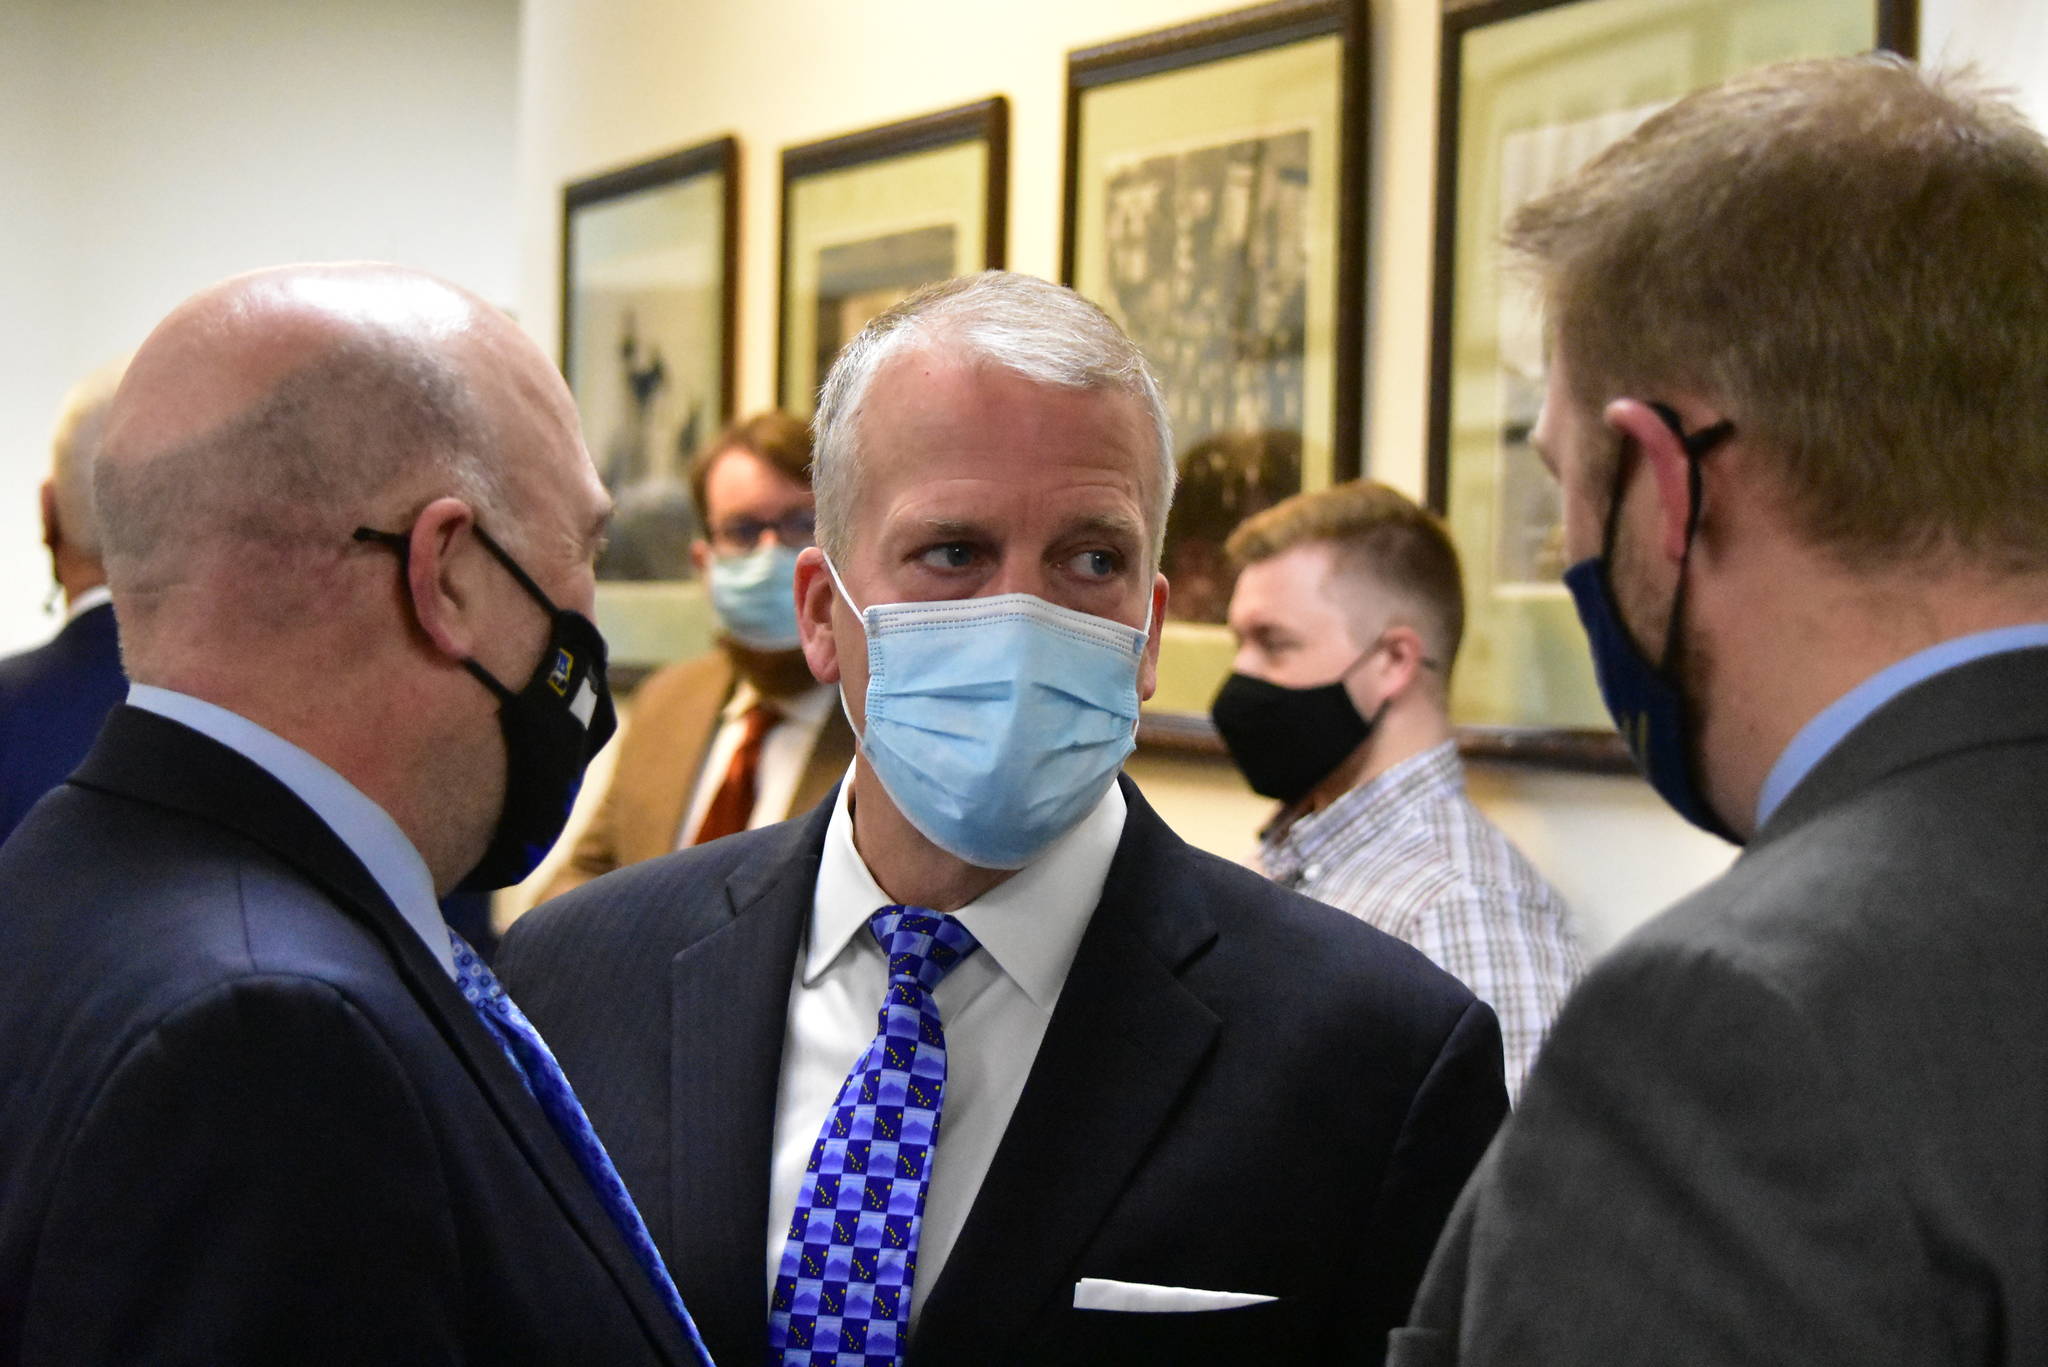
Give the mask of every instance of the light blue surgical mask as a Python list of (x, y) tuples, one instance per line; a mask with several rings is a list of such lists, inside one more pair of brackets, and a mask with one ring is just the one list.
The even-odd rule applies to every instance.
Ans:
[(979, 868), (1016, 869), (1028, 864), (1093, 809), (1134, 747), (1139, 707), (1137, 680), (1150, 629), (1127, 626), (1020, 593), (967, 599), (857, 606), (827, 561), (838, 592), (861, 616), (867, 639), (869, 675), (861, 748), (899, 811), (936, 846)]
[(711, 602), (724, 630), (739, 645), (762, 651), (794, 649), (801, 644), (795, 604), (794, 578), (799, 549), (763, 542), (750, 552), (739, 556), (714, 556), (708, 574)]

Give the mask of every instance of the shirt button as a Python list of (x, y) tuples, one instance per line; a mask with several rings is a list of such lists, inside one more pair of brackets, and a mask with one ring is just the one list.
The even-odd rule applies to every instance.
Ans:
[(1322, 872), (1322, 866), (1317, 863), (1310, 863), (1303, 866), (1302, 875), (1303, 879), (1312, 880), (1319, 878)]

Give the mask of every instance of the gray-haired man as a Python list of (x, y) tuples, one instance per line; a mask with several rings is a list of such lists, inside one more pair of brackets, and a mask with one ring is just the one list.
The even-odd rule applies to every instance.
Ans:
[(874, 322), (833, 367), (815, 421), (820, 548), (804, 552), (795, 584), (806, 654), (821, 680), (837, 683), (862, 745), (848, 781), (810, 816), (680, 853), (602, 879), (523, 920), (506, 948), (506, 976), (582, 1091), (719, 1359), (831, 1362), (840, 1350), (914, 1363), (1376, 1361), (1453, 1197), (1504, 1112), (1500, 1035), (1491, 1011), (1408, 947), (1179, 842), (1117, 773), (1153, 680), (1167, 582), (1155, 571), (1173, 464), (1157, 389), (1140, 355), (1104, 315), (1068, 289), (992, 272), (925, 290)]

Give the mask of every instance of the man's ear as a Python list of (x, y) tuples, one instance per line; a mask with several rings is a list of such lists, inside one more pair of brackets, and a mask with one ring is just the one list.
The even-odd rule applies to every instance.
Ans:
[(801, 552), (796, 563), (794, 589), (800, 638), (806, 660), (814, 676), (822, 683), (837, 683), (841, 677), (832, 613), (838, 594), (826, 567), (823, 551), (816, 547), (808, 547)]
[(1409, 624), (1396, 623), (1389, 626), (1382, 635), (1378, 649), (1378, 661), (1369, 663), (1369, 667), (1376, 668), (1382, 696), (1391, 699), (1407, 693), (1426, 669), (1427, 648), (1419, 632)]
[[(1633, 443), (1642, 454), (1642, 462), (1651, 474), (1657, 500), (1657, 549), (1673, 563), (1682, 558), (1686, 548), (1688, 522), (1692, 514), (1690, 478), (1691, 461), (1678, 434), (1649, 405), (1637, 399), (1625, 398), (1611, 401), (1604, 411), (1605, 422), (1626, 440)], [(1625, 487), (1615, 497), (1627, 497)]]
[(39, 498), (43, 545), (54, 555), (61, 549), (64, 540), (57, 505), (54, 479), (47, 479), (40, 485)]
[(1163, 573), (1155, 573), (1151, 597), (1151, 615), (1149, 631), (1139, 672), (1138, 693), (1140, 701), (1149, 701), (1156, 691), (1158, 659), (1170, 590), (1169, 582)]
[(700, 538), (692, 540), (689, 551), (690, 559), (697, 575), (701, 578), (708, 574), (711, 558), (711, 551), (708, 542)]
[(416, 517), (408, 534), (406, 585), (419, 628), (436, 649), (453, 660), (472, 659), (477, 655), (479, 586), (476, 576), (484, 551), (477, 539), (473, 509), (461, 499), (446, 495), (433, 501)]

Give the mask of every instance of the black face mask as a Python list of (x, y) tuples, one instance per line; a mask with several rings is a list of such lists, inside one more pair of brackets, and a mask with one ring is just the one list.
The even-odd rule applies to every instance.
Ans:
[[(605, 643), (594, 623), (580, 613), (558, 609), (533, 580), (481, 527), (475, 529), (480, 542), (551, 616), (550, 637), (525, 687), (513, 692), (471, 657), (460, 663), (500, 700), (499, 718), (507, 753), (506, 792), (498, 822), (482, 859), (460, 882), (457, 891), (485, 891), (519, 883), (537, 867), (559, 836), (577, 797), (587, 764), (616, 731), (616, 712), (607, 686)], [(409, 561), (409, 538), (365, 527), (355, 530), (355, 539), (394, 548), (403, 566)]]
[(1211, 717), (1234, 761), (1255, 793), (1292, 805), (1312, 791), (1369, 737), (1374, 721), (1359, 714), (1343, 682), (1352, 669), (1378, 649), (1377, 644), (1365, 652), (1332, 683), (1309, 687), (1286, 687), (1240, 673), (1230, 674), (1212, 703)]

